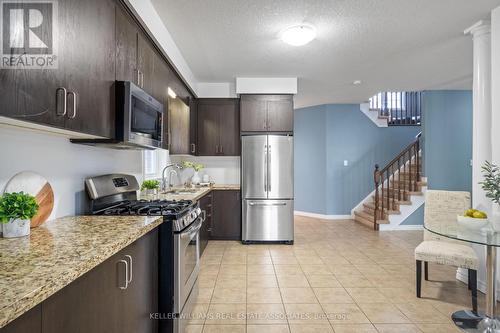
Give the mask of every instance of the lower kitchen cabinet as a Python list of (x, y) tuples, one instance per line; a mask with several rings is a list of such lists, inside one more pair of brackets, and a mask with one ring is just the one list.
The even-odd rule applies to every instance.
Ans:
[(211, 239), (222, 240), (241, 240), (241, 196), (239, 190), (212, 190), (213, 200), (213, 211), (212, 218)]
[(205, 213), (206, 218), (200, 230), (200, 256), (202, 255), (207, 245), (210, 238), (211, 238), (213, 209), (213, 192), (208, 193), (208, 194), (201, 198), (199, 202), (201, 210), (206, 212)]
[(41, 333), (41, 317), (42, 319), (41, 305), (38, 305), (33, 308), (16, 319), (5, 327), (0, 329), (0, 333)]
[(158, 232), (156, 228), (68, 285), (19, 318), (0, 330), (3, 333), (40, 333), (86, 333), (90, 332), (97, 333), (150, 333), (158, 331), (157, 321), (150, 319), (150, 313), (158, 313)]

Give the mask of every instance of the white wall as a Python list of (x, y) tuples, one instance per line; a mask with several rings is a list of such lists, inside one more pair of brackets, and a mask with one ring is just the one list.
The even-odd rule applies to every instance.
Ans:
[[(171, 155), (170, 157), (173, 162), (179, 163), (183, 161), (192, 161), (204, 164), (205, 168), (204, 170), (200, 172), (200, 175), (208, 174), (211, 180), (218, 184), (240, 184), (240, 157), (204, 157), (182, 156)], [(182, 171), (181, 181), (184, 182), (188, 177), (192, 177), (193, 173), (192, 169)]]
[(41, 132), (4, 126), (0, 126), (0, 150), (1, 154), (0, 171), (0, 193), (2, 193), (6, 183), (12, 176), (21, 171), (26, 170), (34, 171), (46, 177), (51, 184), (55, 193), (55, 206), (51, 218), (85, 213), (86, 195), (84, 191), (84, 181), (85, 177), (115, 172), (134, 174), (139, 180), (142, 176), (142, 156), (140, 151), (122, 151), (71, 144), (67, 138)]

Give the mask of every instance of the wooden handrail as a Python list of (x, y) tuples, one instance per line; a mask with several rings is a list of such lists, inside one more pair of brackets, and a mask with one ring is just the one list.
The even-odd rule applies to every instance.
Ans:
[[(381, 170), (379, 164), (375, 165), (374, 176), (375, 194), (374, 225), (375, 230), (379, 230), (378, 220), (382, 220), (386, 218), (389, 210), (395, 210), (400, 201), (406, 201), (409, 197), (409, 192), (416, 191), (421, 178), (420, 161), (420, 143), (422, 133), (419, 133), (413, 142), (404, 149)], [(401, 180), (402, 172), (405, 177)], [(406, 176), (408, 176), (408, 183), (407, 181)], [(396, 182), (398, 186), (395, 186)]]

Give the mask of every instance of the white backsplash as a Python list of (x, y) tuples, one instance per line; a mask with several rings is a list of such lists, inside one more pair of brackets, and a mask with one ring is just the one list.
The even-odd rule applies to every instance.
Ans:
[(87, 199), (84, 189), (84, 181), (86, 177), (116, 172), (134, 174), (138, 179), (142, 179), (142, 156), (140, 151), (123, 151), (72, 144), (68, 138), (54, 134), (0, 125), (0, 149), (2, 156), (0, 164), (0, 195), (7, 182), (12, 176), (21, 171), (28, 170), (36, 172), (46, 177), (51, 184), (55, 194), (55, 204), (51, 219), (69, 215), (82, 214), (87, 211)]
[[(240, 157), (215, 156), (213, 157), (201, 157), (189, 156), (171, 155), (170, 158), (172, 162), (180, 163), (183, 161), (191, 161), (204, 164), (205, 168), (199, 173), (202, 178), (204, 174), (208, 174), (210, 176), (210, 180), (218, 184), (240, 184)], [(183, 169), (181, 178), (182, 182), (193, 176), (193, 169), (189, 169), (184, 171)]]

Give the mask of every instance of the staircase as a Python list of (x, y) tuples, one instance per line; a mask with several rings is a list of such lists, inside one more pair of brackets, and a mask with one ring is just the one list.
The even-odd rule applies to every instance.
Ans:
[(360, 105), (360, 110), (373, 122), (379, 127), (398, 126), (421, 126), (422, 92), (412, 91), (414, 92), (405, 91), (403, 92), (380, 92), (370, 98), (368, 102)]
[(427, 185), (425, 181), (422, 177), (421, 154), (421, 132), (411, 144), (407, 147), (382, 169), (376, 164), (374, 174), (374, 186), (375, 190), (353, 210), (355, 221), (379, 231), (381, 225), (398, 224), (402, 222), (401, 214), (409, 215), (416, 209), (415, 205), (420, 206), (423, 202), (423, 196)]

